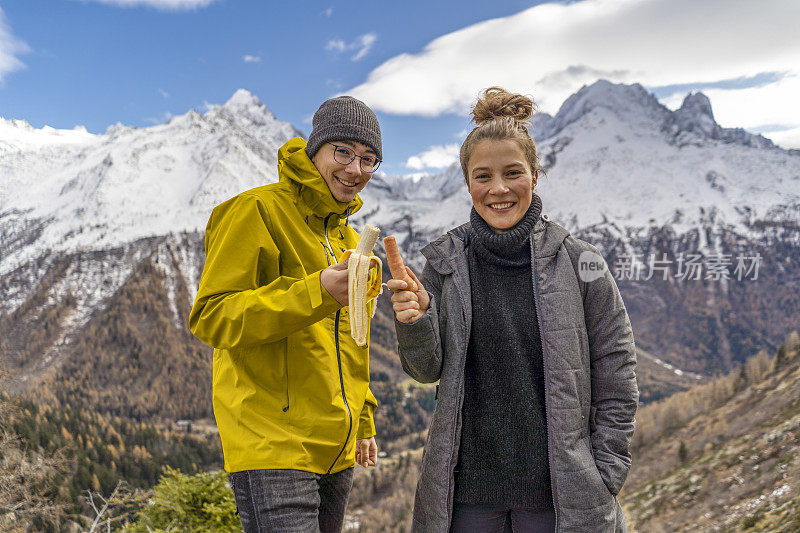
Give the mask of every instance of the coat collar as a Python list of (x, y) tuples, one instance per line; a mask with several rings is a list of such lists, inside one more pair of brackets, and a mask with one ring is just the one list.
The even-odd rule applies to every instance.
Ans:
[(305, 151), (306, 141), (300, 137), (296, 137), (286, 142), (278, 151), (279, 181), (288, 182), (295, 189), (298, 199), (298, 206), (305, 215), (311, 214), (324, 218), (333, 213), (342, 217), (346, 217), (358, 211), (364, 203), (358, 195), (351, 201), (346, 203), (337, 201), (333, 196), (323, 178)]

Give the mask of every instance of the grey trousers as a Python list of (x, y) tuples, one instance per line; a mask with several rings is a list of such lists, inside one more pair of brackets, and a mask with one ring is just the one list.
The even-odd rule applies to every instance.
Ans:
[(353, 467), (334, 474), (318, 474), (296, 470), (251, 470), (233, 473), (229, 475), (236, 502), (237, 510), (245, 533), (286, 532), (311, 533), (338, 533), (342, 530), (347, 503), (353, 480)]
[(455, 502), (453, 516), (450, 531), (452, 533), (551, 533), (555, 531), (555, 513), (553, 509), (541, 511), (534, 511), (522, 508), (509, 508), (504, 506), (488, 505), (472, 505)]

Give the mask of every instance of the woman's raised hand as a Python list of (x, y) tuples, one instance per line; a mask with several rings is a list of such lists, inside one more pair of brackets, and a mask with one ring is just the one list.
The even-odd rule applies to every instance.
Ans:
[(394, 292), (391, 299), (396, 317), (399, 322), (410, 324), (414, 322), (424, 315), (428, 308), (430, 303), (429, 296), (424, 287), (410, 268), (405, 266), (405, 270), (408, 277), (416, 286), (409, 289), (409, 284), (406, 280), (392, 279), (387, 282), (387, 287)]

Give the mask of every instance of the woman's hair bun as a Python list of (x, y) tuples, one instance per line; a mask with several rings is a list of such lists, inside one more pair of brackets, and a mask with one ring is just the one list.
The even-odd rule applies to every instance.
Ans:
[(510, 117), (519, 122), (526, 122), (532, 115), (535, 108), (533, 100), (526, 96), (520, 94), (510, 93), (504, 89), (496, 86), (486, 89), (481, 97), (476, 104), (472, 111), (473, 120), (477, 126), (485, 121), (500, 117)]

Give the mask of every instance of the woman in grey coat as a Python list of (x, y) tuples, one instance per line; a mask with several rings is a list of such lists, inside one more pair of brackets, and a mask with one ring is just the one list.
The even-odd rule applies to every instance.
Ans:
[(578, 531), (625, 531), (624, 518), (616, 496), (625, 481), (631, 462), (629, 450), (637, 404), (634, 340), (626, 309), (604, 260), (593, 246), (572, 236), (542, 213), (541, 199), (533, 193), (540, 170), (535, 145), (525, 125), (534, 108), (531, 99), (491, 87), (473, 109), (475, 127), (461, 147), (461, 165), (473, 204), (469, 223), (453, 229), (421, 250), (427, 260), (420, 281), (407, 269), (414, 286), (402, 280), (390, 280), (400, 356), (405, 371), (419, 382), (437, 384), (437, 401), (425, 447), (413, 512), (413, 531), (429, 532)]

